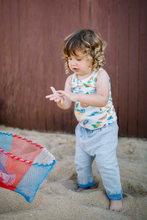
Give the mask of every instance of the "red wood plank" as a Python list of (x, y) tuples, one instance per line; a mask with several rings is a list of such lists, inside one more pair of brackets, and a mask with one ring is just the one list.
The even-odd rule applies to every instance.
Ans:
[[(57, 90), (61, 88), (63, 88), (62, 76), (61, 65), (62, 67), (61, 56), (62, 41), (61, 37), (62, 29), (61, 19), (62, 21), (61, 14), (62, 16), (61, 12), (62, 2), (59, 0), (55, 0), (54, 2), (53, 0), (54, 10), (54, 28), (53, 26), (54, 32), (54, 85), (53, 85), (55, 88)], [(63, 110), (58, 107), (55, 102), (55, 109), (54, 107), (55, 115), (55, 119), (54, 130), (59, 131), (63, 130), (62, 129), (63, 121)]]
[(80, 21), (81, 27), (79, 28), (84, 29), (88, 29), (90, 26), (89, 20), (90, 12), (90, 0), (81, 0), (80, 3)]
[[(80, 1), (78, 0), (71, 0), (71, 22), (72, 20), (71, 25), (71, 32), (73, 32), (80, 29), (81, 28), (80, 23), (80, 10), (77, 9), (80, 9)], [(77, 121), (74, 114), (74, 104), (73, 102), (71, 109), (72, 109), (71, 114), (72, 123), (71, 128), (71, 133), (75, 133), (75, 128), (77, 124)]]
[(110, 77), (111, 81), (111, 85), (113, 102), (116, 112), (118, 112), (118, 1), (109, 0), (109, 21), (108, 19), (109, 25), (108, 37), (109, 39), (108, 48), (109, 58), (107, 61), (109, 64), (109, 71), (108, 73)]
[[(44, 62), (45, 80), (46, 81), (45, 88), (45, 95), (47, 95), (51, 94), (51, 90), (50, 87), (53, 86), (54, 86), (54, 81), (53, 83), (54, 77), (53, 67), (54, 63), (53, 57), (54, 51), (53, 42), (53, 5), (52, 0), (45, 0), (44, 3), (44, 45)], [(49, 131), (47, 130), (53, 131), (54, 129), (54, 116), (55, 112), (54, 111), (54, 103), (49, 101), (46, 98), (45, 101), (45, 116), (46, 130)]]
[(37, 19), (38, 16), (36, 10), (36, 1), (34, 0), (31, 1), (27, 0), (27, 12), (28, 18), (27, 16), (28, 22), (28, 64), (28, 80), (29, 82), (27, 87), (29, 91), (29, 97), (28, 101), (29, 105), (29, 128), (37, 130), (38, 126), (38, 122), (37, 113), (38, 115), (37, 108), (37, 74), (36, 72), (37, 70), (36, 66), (37, 62), (36, 58), (37, 56), (36, 51), (37, 53), (37, 45), (38, 47), (36, 40), (36, 22), (38, 18)]
[(128, 39), (128, 34), (129, 10), (129, 6), (128, 1), (126, 1), (120, 0), (119, 9), (119, 54), (119, 99), (119, 110), (118, 114), (119, 130), (119, 135), (122, 136), (127, 136), (127, 126), (128, 120), (127, 122), (128, 108), (128, 50), (129, 46)]
[(98, 21), (99, 7), (99, 1), (98, 0), (94, 0), (90, 2), (91, 5), (90, 9), (91, 7), (90, 16), (90, 28), (96, 31), (97, 33), (99, 29), (98, 28)]
[(137, 117), (138, 97), (138, 66), (139, 38), (139, 0), (131, 0), (130, 3), (130, 23), (129, 27), (130, 27), (129, 33), (130, 31), (129, 44), (129, 88), (128, 112), (128, 136), (137, 136)]
[[(98, 19), (99, 31), (104, 41), (106, 41), (107, 44), (109, 44), (108, 31), (108, 0), (99, 0), (99, 10)], [(108, 64), (109, 60), (108, 47), (107, 45), (105, 52), (106, 64), (105, 63), (104, 68), (109, 74), (109, 68)]]
[(35, 1), (36, 3), (36, 57), (37, 61), (36, 66), (36, 70), (37, 86), (36, 91), (37, 93), (36, 102), (38, 109), (37, 114), (38, 112), (38, 130), (45, 130), (45, 97), (45, 81), (44, 62), (44, 2), (41, 0), (37, 0)]
[(147, 137), (147, 119), (146, 115), (147, 111), (147, 103), (146, 99), (147, 95), (147, 66), (146, 62), (147, 46), (147, 22), (146, 24), (147, 18), (147, 1), (145, 0), (141, 0), (140, 3), (140, 48), (139, 55), (140, 53), (139, 62), (139, 94), (138, 113), (138, 136), (141, 137)]
[(3, 40), (4, 58), (3, 62), (4, 68), (3, 67), (4, 81), (5, 99), (4, 103), (5, 115), (5, 125), (13, 126), (13, 109), (12, 109), (13, 93), (12, 87), (13, 81), (13, 76), (11, 70), (12, 61), (11, 50), (11, 19), (10, 14), (11, 16), (10, 1), (8, 0), (4, 1), (3, 2)]
[(20, 0), (19, 3), (19, 49), (20, 53), (19, 69), (21, 77), (20, 78), (20, 82), (21, 100), (21, 107), (20, 107), (22, 112), (21, 115), (21, 128), (25, 129), (23, 128), (29, 129), (29, 88), (29, 83), (28, 64), (28, 53), (27, 36), (28, 32), (27, 25), (27, 4), (26, 0)]
[(12, 101), (11, 106), (13, 110), (13, 115), (12, 122), (13, 120), (12, 126), (17, 127), (21, 127), (21, 87), (20, 81), (19, 62), (19, 26), (18, 5), (18, 1), (16, 0), (11, 0), (11, 27), (12, 25), (11, 32), (11, 37), (12, 39), (11, 44), (12, 50), (11, 55), (12, 53), (12, 61), (11, 72), (13, 76), (13, 80), (12, 87), (13, 97)]
[[(70, 34), (71, 32), (71, 23), (73, 23), (72, 17), (69, 17), (70, 12), (71, 8), (71, 6), (72, 6), (70, 1), (69, 0), (66, 0), (62, 1), (62, 10), (63, 8), (62, 13), (62, 43), (64, 39), (64, 38)], [(62, 130), (67, 132), (70, 133), (71, 133), (72, 124), (72, 120), (71, 116), (72, 108), (71, 108), (67, 110), (63, 110), (63, 123)], [(64, 67), (64, 62), (62, 62), (62, 75), (63, 87), (60, 89), (64, 89), (64, 86), (66, 79), (69, 75), (70, 74), (66, 75)], [(69, 13), (64, 13), (67, 12)], [(75, 18), (75, 15), (74, 16)], [(62, 48), (61, 49), (62, 51)]]
[(4, 72), (3, 55), (3, 7), (2, 0), (0, 0), (0, 124), (4, 124), (5, 122), (5, 96), (4, 81), (4, 74), (3, 70)]
[(71, 25), (70, 29), (72, 29), (69, 31), (73, 32), (80, 29), (81, 28), (80, 25), (80, 5), (79, 0), (71, 0), (70, 3), (71, 7), (70, 5), (70, 11), (71, 15), (70, 19)]

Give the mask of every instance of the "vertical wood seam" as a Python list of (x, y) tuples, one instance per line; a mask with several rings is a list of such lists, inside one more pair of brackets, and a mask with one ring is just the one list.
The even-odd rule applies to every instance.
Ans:
[(139, 31), (138, 46), (138, 91), (137, 104), (138, 102), (137, 107), (137, 135), (139, 138), (139, 108), (140, 102), (139, 98), (140, 88), (139, 90), (140, 84), (140, 79), (139, 81), (140, 77), (139, 78), (140, 74), (140, 27), (141, 13), (141, 3), (139, 0)]
[(118, 46), (117, 44), (118, 51), (117, 53), (118, 55), (117, 71), (118, 77), (117, 79), (118, 83), (117, 84), (117, 93), (118, 91), (117, 100), (117, 111), (118, 123), (119, 121), (119, 57), (120, 43), (120, 0), (118, 0), (118, 32), (117, 36), (118, 34), (118, 40), (117, 42)]
[(129, 133), (129, 75), (130, 71), (129, 73), (130, 59), (130, 55), (129, 57), (130, 51), (130, 0), (128, 0), (128, 86), (126, 87), (128, 87), (127, 102), (127, 136), (129, 136), (128, 131)]

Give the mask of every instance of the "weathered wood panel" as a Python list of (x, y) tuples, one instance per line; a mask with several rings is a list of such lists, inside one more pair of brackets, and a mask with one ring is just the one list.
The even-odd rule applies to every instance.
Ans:
[(118, 58), (119, 66), (118, 71), (119, 77), (118, 75), (119, 81), (118, 79), (119, 87), (118, 93), (119, 97), (118, 100), (119, 109), (118, 113), (119, 127), (119, 131), (121, 136), (125, 135), (126, 137), (127, 135), (127, 126), (128, 106), (128, 69), (129, 61), (128, 56), (129, 44), (128, 39), (129, 33), (128, 33), (129, 13), (129, 1), (127, 0), (126, 1), (120, 0), (119, 11), (119, 34), (118, 39), (119, 43), (118, 48)]
[(80, 27), (81, 29), (88, 28), (89, 28), (90, 22), (90, 18), (89, 20), (90, 16), (90, 1), (88, 0), (81, 0), (80, 3)]
[(129, 20), (130, 18), (129, 33), (130, 33), (129, 40), (129, 77), (128, 100), (128, 135), (131, 136), (137, 136), (137, 128), (138, 114), (137, 116), (138, 110), (138, 77), (139, 53), (139, 7), (139, 0), (134, 0), (136, 1), (131, 0), (130, 3), (130, 13)]
[(45, 98), (44, 100), (45, 94), (45, 81), (44, 62), (44, 5), (42, 2), (42, 0), (35, 0), (36, 6), (36, 18), (37, 16), (36, 23), (36, 43), (37, 41), (36, 48), (36, 68), (37, 88), (36, 88), (37, 90), (36, 95), (37, 95), (36, 99), (37, 109), (37, 129), (40, 130), (45, 130), (45, 119), (44, 115), (45, 111)]
[[(20, 111), (21, 105), (20, 99), (21, 100), (20, 86), (21, 88), (20, 79), (19, 62), (19, 24), (18, 5), (18, 1), (16, 0), (11, 0), (10, 4), (11, 12), (11, 58), (12, 56), (11, 70), (13, 83), (12, 84), (12, 94), (13, 98), (11, 98), (11, 105), (12, 111), (10, 114), (12, 117), (12, 126), (17, 127), (21, 127), (21, 109)], [(10, 74), (9, 77), (11, 77)]]
[(90, 18), (90, 28), (91, 28), (96, 31), (100, 30), (98, 29), (99, 27), (98, 26), (98, 22), (99, 18), (98, 20), (99, 10), (98, 12), (99, 8), (99, 1), (95, 0), (94, 0), (92, 1), (91, 2)]
[(147, 29), (146, 20), (147, 0), (47, 0), (0, 0), (0, 124), (22, 128), (49, 131), (60, 131), (73, 133), (77, 122), (74, 115), (73, 108), (66, 110), (59, 109), (54, 102), (49, 102), (44, 96), (51, 93), (50, 86), (54, 86), (57, 89), (63, 89), (65, 81), (68, 75), (65, 74), (64, 63), (61, 58), (62, 56), (62, 44), (63, 40), (67, 35), (76, 30), (82, 28), (91, 28), (101, 33), (103, 39), (107, 42), (106, 54), (106, 63), (104, 67), (110, 76), (112, 85), (112, 90), (113, 100), (118, 117), (119, 129), (119, 135), (124, 136), (147, 137), (147, 120), (145, 116), (147, 111), (147, 104), (146, 100), (147, 94), (147, 89), (146, 85), (147, 79), (146, 49)]
[(4, 104), (5, 97), (4, 82), (3, 66), (3, 6), (2, 2), (3, 4), (2, 0), (0, 0), (0, 124), (5, 124), (4, 107), (5, 107)]
[(118, 18), (118, 10), (119, 6), (118, 1), (109, 0), (109, 13), (108, 28), (109, 26), (108, 33), (108, 51), (109, 57), (107, 61), (109, 66), (109, 73), (111, 81), (111, 85), (113, 101), (115, 108), (115, 109), (118, 114), (118, 26), (119, 22)]
[(40, 12), (37, 12), (36, 7), (36, 1), (34, 0), (31, 1), (27, 0), (27, 28), (28, 26), (27, 34), (28, 32), (27, 40), (28, 60), (28, 64), (27, 62), (28, 68), (27, 70), (28, 74), (28, 92), (29, 96), (28, 99), (29, 119), (29, 128), (37, 130), (38, 121), (37, 120), (37, 111), (38, 111), (37, 107), (38, 102), (37, 104), (37, 71), (37, 59), (38, 43), (40, 42), (37, 42), (37, 29), (38, 15), (36, 15)]
[(11, 74), (12, 62), (11, 40), (11, 10), (10, 1), (8, 0), (4, 1), (3, 2), (3, 65), (4, 89), (5, 97), (3, 101), (4, 101), (4, 113), (3, 111), (4, 119), (5, 123), (11, 125), (9, 126), (13, 126), (13, 92), (14, 94), (13, 87), (13, 74)]
[(141, 137), (147, 136), (147, 116), (146, 118), (147, 109), (147, 67), (146, 57), (147, 51), (147, 13), (147, 1), (145, 0), (140, 0), (140, 26), (139, 33), (140, 31), (139, 42), (139, 77), (138, 81), (139, 85), (138, 87), (139, 89), (138, 108), (138, 136)]
[[(53, 36), (53, 12), (54, 14), (53, 7), (53, 1), (51, 0), (45, 0), (44, 3), (44, 65), (45, 83), (45, 91), (46, 95), (51, 93), (50, 86), (53, 85), (54, 85), (54, 72), (53, 68), (54, 64), (54, 55)], [(45, 123), (46, 130), (48, 130), (53, 131), (54, 127), (54, 120), (55, 116), (54, 107), (54, 103), (44, 99), (46, 97), (42, 97), (43, 100), (45, 100)]]
[(19, 114), (21, 115), (21, 128), (25, 128), (27, 129), (31, 128), (29, 126), (29, 83), (28, 64), (28, 59), (31, 57), (28, 57), (28, 20), (27, 5), (27, 1), (25, 0), (21, 0), (23, 1), (19, 1), (19, 66), (20, 80), (19, 85), (20, 83), (20, 98), (19, 102), (20, 106), (20, 110)]

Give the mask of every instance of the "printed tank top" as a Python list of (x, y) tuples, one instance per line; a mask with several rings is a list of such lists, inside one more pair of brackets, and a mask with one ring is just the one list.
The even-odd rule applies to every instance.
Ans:
[[(77, 102), (75, 102), (75, 106), (74, 111), (76, 117), (81, 126), (88, 129), (93, 130), (100, 128), (101, 128), (115, 122), (117, 119), (116, 113), (112, 102), (111, 91), (111, 84), (109, 76), (108, 75), (109, 81), (109, 97), (107, 105), (104, 107), (96, 107), (88, 105), (83, 103)], [(82, 80), (78, 80), (78, 76), (75, 72), (72, 76), (70, 83), (71, 88), (73, 93), (93, 94), (97, 93), (96, 92), (96, 85), (98, 72), (104, 69), (100, 68), (97, 72), (95, 71), (88, 77)]]

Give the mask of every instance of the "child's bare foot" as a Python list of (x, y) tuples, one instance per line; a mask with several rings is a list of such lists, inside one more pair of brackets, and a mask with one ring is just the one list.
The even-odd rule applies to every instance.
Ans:
[(110, 210), (113, 211), (119, 212), (123, 211), (122, 199), (120, 200), (111, 200), (110, 205)]
[(84, 188), (79, 187), (74, 191), (79, 192), (80, 192), (84, 190)]
[(89, 187), (85, 188), (78, 187), (75, 191), (78, 192), (80, 192), (84, 190), (89, 189)]

